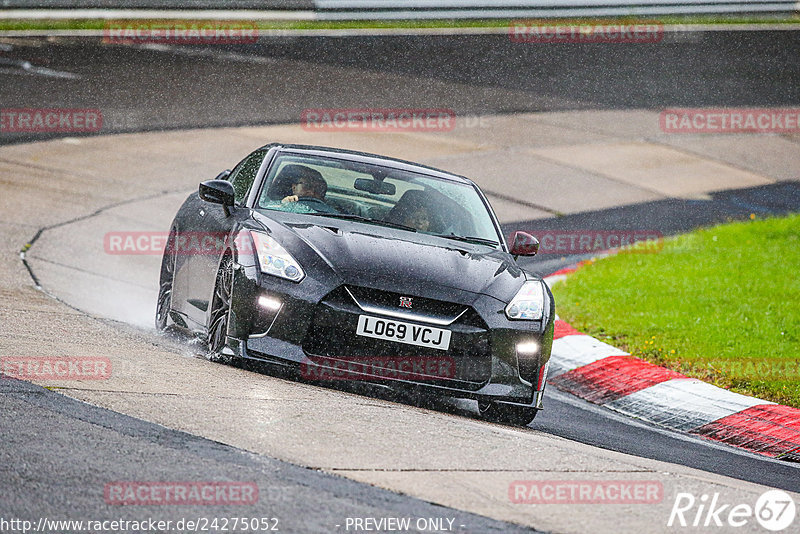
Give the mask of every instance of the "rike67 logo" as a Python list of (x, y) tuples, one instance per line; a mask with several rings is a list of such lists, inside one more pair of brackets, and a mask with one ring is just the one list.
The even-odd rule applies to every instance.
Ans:
[(753, 518), (762, 527), (768, 531), (777, 532), (785, 530), (794, 523), (797, 506), (789, 494), (780, 490), (769, 490), (759, 497), (754, 506), (742, 503), (738, 504), (727, 503), (720, 499), (720, 493), (715, 493), (711, 496), (704, 494), (698, 498), (690, 493), (677, 493), (667, 524), (668, 527), (723, 527), (727, 528), (744, 526), (752, 523)]

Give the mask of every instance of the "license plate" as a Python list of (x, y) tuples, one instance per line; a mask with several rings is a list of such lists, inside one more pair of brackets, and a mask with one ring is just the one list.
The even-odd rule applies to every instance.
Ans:
[(360, 314), (358, 322), (357, 335), (442, 350), (448, 350), (450, 341), (451, 332), (448, 330), (412, 324), (399, 321), (377, 318)]

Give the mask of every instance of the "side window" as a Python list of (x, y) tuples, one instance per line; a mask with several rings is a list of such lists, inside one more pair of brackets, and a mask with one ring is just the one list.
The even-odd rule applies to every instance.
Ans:
[(259, 169), (263, 161), (267, 151), (263, 150), (259, 150), (250, 155), (237, 165), (228, 178), (234, 187), (235, 195), (235, 202), (240, 205), (245, 199), (255, 179)]

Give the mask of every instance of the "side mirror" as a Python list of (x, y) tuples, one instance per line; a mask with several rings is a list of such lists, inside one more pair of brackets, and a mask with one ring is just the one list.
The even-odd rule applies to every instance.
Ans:
[(225, 207), (231, 207), (234, 205), (235, 193), (232, 183), (223, 180), (210, 180), (201, 183), (199, 187), (199, 197), (203, 200), (209, 202), (223, 205)]
[(513, 235), (510, 253), (515, 256), (532, 256), (536, 255), (539, 249), (539, 242), (537, 238), (530, 234), (522, 231), (516, 231)]

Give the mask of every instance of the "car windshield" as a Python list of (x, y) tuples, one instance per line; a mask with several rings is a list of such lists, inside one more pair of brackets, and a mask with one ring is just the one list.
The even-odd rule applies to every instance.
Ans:
[(261, 210), (281, 211), (346, 219), (445, 237), (478, 244), (498, 246), (500, 241), (492, 218), (483, 200), (473, 185), (367, 163), (324, 157), (281, 153), (273, 164), (262, 188), (257, 207)]

